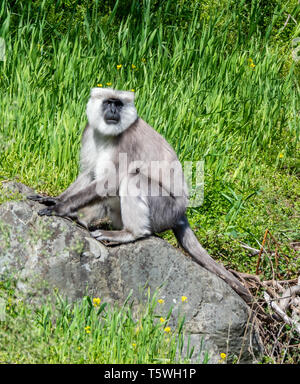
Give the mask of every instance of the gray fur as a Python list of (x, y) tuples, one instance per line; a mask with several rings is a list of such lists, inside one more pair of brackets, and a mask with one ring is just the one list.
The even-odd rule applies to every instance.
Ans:
[(216, 263), (198, 241), (189, 224), (187, 219), (184, 214), (178, 221), (174, 227), (173, 226), (173, 231), (179, 243), (200, 265), (211, 272), (215, 274), (227, 282), (247, 303), (251, 303), (251, 297), (248, 291), (232, 273), (226, 270), (224, 266)]

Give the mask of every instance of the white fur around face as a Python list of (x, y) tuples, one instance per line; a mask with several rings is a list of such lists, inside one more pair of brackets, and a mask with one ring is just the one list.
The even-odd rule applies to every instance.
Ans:
[[(123, 132), (131, 125), (132, 125), (137, 118), (137, 112), (134, 103), (134, 93), (125, 91), (118, 91), (113, 89), (107, 88), (93, 88), (91, 91), (91, 96), (88, 102), (86, 111), (89, 123), (89, 125), (98, 130), (102, 135), (109, 136), (116, 136)], [(121, 117), (120, 121), (116, 124), (106, 124), (103, 117), (102, 108), (102, 104), (104, 100), (110, 98), (117, 98), (121, 100), (124, 104), (121, 111)]]

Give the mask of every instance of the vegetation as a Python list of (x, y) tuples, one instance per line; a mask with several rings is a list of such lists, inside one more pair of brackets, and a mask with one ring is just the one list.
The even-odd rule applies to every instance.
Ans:
[[(135, 90), (138, 113), (167, 139), (175, 149), (181, 161), (204, 161), (205, 173), (204, 204), (188, 210), (189, 219), (200, 241), (214, 257), (230, 267), (243, 272), (252, 273), (256, 271), (257, 259), (242, 244), (260, 250), (266, 228), (272, 233), (268, 246), (271, 254), (261, 261), (259, 271), (264, 278), (294, 279), (300, 267), (300, 259), (296, 252), (299, 239), (299, 152), (300, 101), (299, 95), (300, 65), (292, 56), (292, 40), (300, 35), (299, 18), (300, 6), (297, 0), (286, 2), (280, 0), (204, 1), (166, 1), (132, 0), (130, 9), (126, 0), (100, 2), (96, 0), (43, 0), (11, 1), (3, 0), (0, 6), (0, 35), (6, 42), (6, 60), (0, 62), (0, 180), (16, 179), (41, 191), (55, 195), (64, 190), (76, 177), (78, 170), (78, 157), (81, 134), (86, 123), (85, 108), (91, 86), (109, 86), (119, 89)], [(172, 235), (166, 232), (165, 237), (174, 243)]]
[[(7, 304), (6, 308), (5, 321), (0, 321), (0, 338), (1, 342), (0, 357), (0, 363), (16, 363), (55, 364), (60, 363), (127, 364), (131, 363), (145, 364), (180, 363), (189, 362), (195, 350), (189, 346), (188, 336), (185, 352), (183, 349), (185, 337), (183, 331), (184, 318), (180, 319), (175, 329), (169, 325), (172, 309), (164, 319), (159, 313), (163, 312), (163, 300), (158, 298), (158, 291), (151, 298), (148, 292), (145, 305), (137, 310), (133, 308), (133, 298), (129, 295), (122, 308), (114, 307), (106, 303), (102, 303), (100, 298), (91, 298), (87, 296), (73, 305), (62, 299), (58, 293), (54, 293), (56, 300), (52, 303), (48, 301), (38, 306), (31, 306), (20, 298), (16, 299), (14, 292), (15, 288), (12, 281), (6, 281), (0, 285), (0, 299), (5, 299)], [(206, 363), (208, 358), (204, 351), (200, 362)]]

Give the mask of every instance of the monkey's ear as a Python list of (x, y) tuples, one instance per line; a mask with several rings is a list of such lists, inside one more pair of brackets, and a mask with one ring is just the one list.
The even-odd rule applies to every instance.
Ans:
[(92, 88), (91, 91), (91, 97), (94, 98), (117, 98), (125, 102), (132, 103), (134, 102), (135, 97), (135, 93), (131, 91), (123, 91), (115, 90), (111, 88), (103, 88), (97, 87), (99, 88)]

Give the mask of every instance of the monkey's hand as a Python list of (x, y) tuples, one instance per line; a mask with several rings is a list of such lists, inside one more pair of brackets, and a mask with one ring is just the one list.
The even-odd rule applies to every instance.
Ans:
[(58, 199), (53, 197), (48, 197), (40, 195), (36, 194), (38, 195), (33, 195), (27, 196), (27, 199), (34, 201), (36, 201), (47, 206), (53, 206), (58, 203)]
[(54, 210), (53, 211), (52, 207), (50, 208), (46, 208), (42, 210), (41, 209), (38, 213), (39, 216), (50, 216), (55, 215)]
[(66, 204), (62, 202), (56, 201), (56, 204), (48, 207), (39, 211), (38, 214), (40, 216), (52, 216), (68, 217), (72, 218), (75, 217), (70, 205)]

